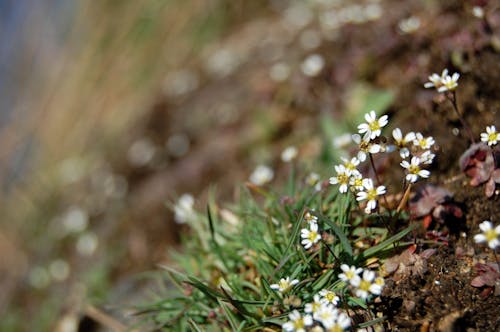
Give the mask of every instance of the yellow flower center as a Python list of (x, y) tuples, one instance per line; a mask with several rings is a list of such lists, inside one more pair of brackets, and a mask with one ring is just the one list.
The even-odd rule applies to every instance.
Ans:
[(488, 134), (488, 142), (495, 142), (497, 139), (497, 133), (495, 132), (491, 132), (493, 133)]
[(491, 229), (484, 232), (484, 236), (485, 235), (487, 241), (489, 242), (494, 240), (498, 237), (497, 236), (495, 229)]
[(303, 329), (305, 326), (305, 324), (303, 318), (300, 318), (294, 321), (294, 326), (295, 330)]
[(338, 174), (337, 178), (339, 183), (342, 184), (348, 184), (349, 180), (349, 177), (344, 173), (340, 173), (342, 174)]
[(285, 290), (287, 290), (288, 289), (290, 285), (289, 282), (285, 281), (287, 280), (283, 280), (279, 282), (279, 288)]
[(414, 174), (418, 174), (420, 171), (420, 167), (417, 165), (410, 165), (408, 169), (409, 171), (409, 173)]
[(381, 277), (379, 277), (375, 279), (374, 283), (378, 285), (383, 286), (385, 283), (383, 278)]
[(375, 188), (368, 190), (367, 193), (367, 200), (376, 200), (377, 194), (377, 192)]
[[(334, 301), (335, 297), (335, 293), (331, 292), (328, 292), (325, 296), (326, 299), (330, 302)], [(352, 276), (349, 277), (352, 278)]]
[(374, 121), (369, 124), (369, 127), (372, 132), (373, 131), (379, 130), (381, 129), (380, 125), (378, 121)]
[(338, 324), (336, 324), (334, 325), (328, 329), (328, 332), (342, 332), (345, 330)]
[(363, 280), (360, 283), (360, 284), (358, 288), (361, 290), (368, 292), (371, 285), (371, 283), (369, 281)]
[(312, 242), (314, 242), (316, 240), (318, 233), (314, 231), (310, 231), (308, 237), (308, 239)]

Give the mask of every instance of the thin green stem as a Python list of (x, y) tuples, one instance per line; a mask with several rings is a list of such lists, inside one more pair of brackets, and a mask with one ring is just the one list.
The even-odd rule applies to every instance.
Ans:
[(450, 101), (462, 125), (462, 126), (466, 131), (468, 136), (471, 143), (475, 143), (475, 141), (474, 137), (470, 128), (466, 123), (462, 115), (459, 110), (457, 102), (456, 92), (454, 90), (452, 93), (446, 94), (447, 99)]

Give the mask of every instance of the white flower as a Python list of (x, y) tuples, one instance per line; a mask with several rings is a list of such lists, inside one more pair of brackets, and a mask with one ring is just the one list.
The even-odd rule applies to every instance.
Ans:
[(357, 158), (362, 162), (366, 160), (366, 155), (369, 153), (373, 154), (378, 153), (382, 150), (381, 146), (378, 144), (371, 142), (368, 134), (365, 134), (363, 138), (362, 139), (360, 135), (357, 134), (353, 134), (355, 135), (352, 135), (352, 140), (358, 145), (359, 151), (357, 155)]
[(320, 296), (321, 295), (317, 294), (315, 296), (314, 294), (313, 302), (309, 303), (306, 304), (305, 307), (304, 311), (307, 313), (315, 314), (319, 309), (322, 305), (321, 301), (320, 300)]
[(367, 133), (371, 140), (381, 135), (381, 130), (388, 122), (388, 116), (384, 115), (378, 119), (376, 118), (376, 114), (373, 110), (366, 114), (365, 115), (365, 119), (368, 123), (363, 123), (357, 126), (360, 134)]
[(500, 139), (500, 133), (496, 132), (496, 127), (492, 125), (493, 126), (487, 126), (486, 129), (486, 133), (481, 133), (480, 137), (482, 142), (487, 142), (488, 146), (496, 145)]
[(308, 249), (312, 247), (312, 245), (317, 243), (321, 238), (320, 234), (318, 232), (318, 227), (317, 223), (311, 221), (310, 225), (310, 229), (305, 228), (301, 230), (301, 237), (302, 239), (301, 244), (305, 247), (303, 248)]
[(414, 146), (416, 146), (422, 149), (422, 150), (426, 150), (430, 149), (435, 142), (433, 138), (434, 137), (428, 136), (430, 137), (422, 137), (424, 136), (420, 133), (416, 133), (415, 135), (415, 139), (413, 141)]
[(364, 212), (369, 213), (376, 208), (377, 202), (377, 197), (386, 193), (386, 189), (385, 186), (379, 186), (375, 188), (371, 179), (363, 179), (363, 185), (365, 190), (357, 193), (357, 200), (362, 201), (367, 200), (368, 202)]
[(308, 223), (310, 224), (315, 223), (317, 223), (318, 219), (317, 216), (314, 215), (309, 212), (306, 212), (304, 216), (304, 220)]
[(421, 169), (420, 166), (420, 159), (417, 157), (412, 157), (411, 162), (412, 163), (408, 163), (408, 161), (404, 160), (399, 164), (404, 168), (407, 169), (408, 173), (406, 176), (406, 180), (410, 181), (411, 183), (415, 183), (418, 179), (418, 177), (427, 178), (429, 177), (430, 173), (428, 170)]
[(276, 63), (270, 68), (269, 75), (272, 80), (276, 82), (282, 82), (288, 79), (290, 75), (290, 67), (285, 63)]
[(271, 289), (277, 290), (281, 293), (285, 293), (290, 290), (293, 286), (299, 283), (299, 281), (300, 280), (294, 279), (290, 281), (290, 277), (285, 277), (287, 278), (281, 278), (278, 284), (272, 284), (270, 285)]
[(281, 160), (284, 162), (289, 162), (296, 158), (298, 152), (297, 148), (293, 146), (288, 146), (281, 154)]
[(403, 34), (409, 34), (414, 32), (419, 29), (421, 23), (419, 18), (414, 16), (409, 17), (409, 18), (399, 21), (398, 26), (400, 30)]
[(432, 164), (433, 161), (436, 155), (429, 150), (426, 151), (424, 151), (419, 157), (420, 160), (422, 164)]
[(322, 304), (314, 314), (313, 316), (314, 320), (318, 321), (326, 327), (328, 326), (332, 326), (335, 322), (337, 318), (338, 314), (338, 310), (333, 306), (329, 304)]
[(269, 182), (273, 179), (274, 175), (274, 171), (269, 167), (264, 165), (260, 165), (256, 167), (256, 168), (250, 176), (249, 178), (250, 182), (251, 182), (256, 185), (263, 185)]
[(177, 224), (183, 224), (187, 222), (195, 216), (195, 213), (193, 207), (194, 203), (194, 199), (192, 195), (188, 194), (183, 194), (179, 199), (177, 203), (174, 207), (174, 218)]
[(344, 167), (348, 170), (351, 171), (351, 174), (357, 172), (360, 173), (357, 171), (357, 167), (360, 163), (360, 161), (359, 159), (355, 157), (351, 158), (351, 160), (342, 157), (341, 159), (342, 159)]
[(460, 76), (460, 74), (455, 72), (452, 76), (448, 75), (441, 79), (441, 83), (442, 85), (438, 88), (437, 89), (438, 92), (442, 92), (451, 91), (455, 90), (458, 85), (458, 80)]
[(335, 136), (332, 141), (333, 144), (335, 148), (341, 149), (347, 147), (351, 142), (351, 134), (347, 133), (345, 133), (338, 136)]
[(305, 180), (306, 184), (310, 186), (314, 186), (319, 182), (320, 178), (319, 174), (315, 173), (316, 172), (311, 172), (306, 178)]
[(399, 149), (400, 155), (403, 159), (409, 157), (410, 153), (409, 149), (406, 147), (409, 142), (413, 142), (414, 141), (416, 136), (414, 132), (410, 132), (408, 133), (403, 137), (401, 130), (399, 128), (395, 128), (392, 133), (394, 139), (396, 144)]
[(324, 58), (321, 55), (317, 54), (312, 54), (314, 55), (310, 55), (302, 62), (301, 67), (301, 69), (305, 76), (314, 77), (318, 75), (322, 70), (325, 64)]
[(351, 176), (351, 171), (347, 170), (344, 165), (335, 165), (335, 169), (337, 174), (335, 177), (331, 177), (329, 181), (330, 181), (330, 184), (338, 184), (340, 185), (339, 190), (341, 193), (346, 193), (348, 189), (350, 174)]
[(346, 313), (340, 312), (336, 317), (334, 321), (330, 323), (331, 322), (324, 323), (325, 328), (329, 331), (338, 332), (348, 330), (351, 325), (351, 321), (349, 317)]
[(319, 295), (321, 295), (321, 302), (325, 304), (331, 304), (335, 306), (337, 305), (340, 299), (333, 291), (325, 289), (324, 289), (319, 292)]
[(309, 315), (302, 316), (296, 309), (289, 314), (289, 317), (290, 321), (282, 325), (282, 329), (285, 331), (290, 332), (305, 332), (307, 326), (311, 326), (313, 323), (312, 317)]
[(364, 270), (361, 268), (357, 268), (354, 266), (350, 266), (350, 267), (346, 264), (342, 264), (341, 267), (341, 271), (342, 269), (343, 273), (339, 274), (339, 278), (345, 282), (347, 282), (351, 284), (351, 285), (358, 284), (359, 284), (360, 279), (359, 274)]
[(356, 288), (354, 293), (358, 297), (365, 299), (369, 296), (369, 292), (378, 296), (381, 292), (383, 286), (378, 283), (374, 283), (375, 276), (375, 272), (368, 270), (364, 270), (363, 273), (362, 279), (356, 279), (355, 283), (351, 284)]
[(364, 189), (363, 182), (363, 178), (361, 174), (362, 173), (356, 172), (350, 177), (350, 181), (349, 183), (351, 187), (352, 189), (353, 187), (356, 191), (360, 191)]
[(434, 87), (437, 89), (442, 86), (442, 80), (446, 77), (448, 76), (448, 70), (445, 68), (442, 72), (441, 76), (436, 73), (434, 73), (430, 76), (428, 77), (429, 81), (430, 82), (426, 82), (424, 85), (425, 88), (430, 88)]
[(489, 247), (494, 250), (500, 246), (499, 235), (500, 237), (500, 224), (493, 229), (493, 225), (491, 221), (483, 221), (479, 226), (482, 232), (482, 233), (478, 234), (474, 236), (474, 241), (477, 243), (483, 243), (487, 242)]
[(373, 283), (370, 287), (370, 291), (372, 294), (379, 295), (381, 294), (382, 290), (385, 285), (385, 281), (383, 277), (376, 277)]
[(484, 16), (484, 11), (482, 7), (478, 6), (474, 6), (472, 9), (472, 14), (477, 18), (482, 19)]

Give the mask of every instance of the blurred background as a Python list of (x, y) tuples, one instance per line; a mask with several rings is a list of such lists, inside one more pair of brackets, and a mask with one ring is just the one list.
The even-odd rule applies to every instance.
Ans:
[[(436, 13), (466, 8), (464, 15), (474, 21), (471, 4), (458, 4), (454, 1), (227, 0), (0, 0), (0, 274), (0, 331), (124, 331), (134, 320), (127, 310), (147, 298), (151, 278), (146, 272), (168, 263), (168, 252), (177, 247), (182, 226), (175, 222), (172, 206), (183, 192), (195, 195), (195, 205), (203, 210), (209, 191), (222, 201), (237, 197), (237, 184), (246, 181), (257, 164), (273, 166), (276, 179), (285, 178), (286, 164), (278, 157), (285, 147), (296, 145), (305, 164), (309, 156), (318, 156), (324, 167), (329, 167), (337, 148), (343, 146), (354, 124), (370, 109), (392, 112), (402, 104), (408, 112), (431, 108), (432, 92), (410, 95), (408, 91), (419, 89), (429, 73), (427, 66), (439, 72), (454, 49), (466, 53), (471, 38), (459, 33), (468, 26), (448, 15), (435, 20)], [(428, 36), (433, 36), (440, 48), (429, 47)], [(459, 53), (453, 63), (458, 67), (464, 62)]]

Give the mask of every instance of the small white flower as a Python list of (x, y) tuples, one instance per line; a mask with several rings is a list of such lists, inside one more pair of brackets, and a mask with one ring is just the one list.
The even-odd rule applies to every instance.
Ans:
[(426, 151), (424, 151), (419, 157), (422, 164), (432, 164), (433, 161), (436, 155), (429, 150)]
[(310, 224), (310, 229), (305, 228), (301, 230), (301, 237), (302, 239), (301, 244), (305, 247), (303, 248), (308, 249), (312, 247), (312, 245), (317, 243), (321, 238), (320, 234), (318, 232), (318, 227), (317, 223), (313, 222), (311, 223)]
[(281, 154), (281, 159), (282, 161), (287, 163), (293, 161), (291, 160), (295, 159), (298, 153), (298, 152), (297, 148), (293, 146), (288, 146)]
[(335, 177), (331, 177), (329, 181), (332, 185), (338, 184), (340, 185), (339, 190), (342, 193), (346, 193), (348, 189), (349, 181), (351, 175), (351, 171), (347, 170), (344, 165), (335, 165), (335, 169), (337, 174)]
[(376, 208), (377, 204), (377, 196), (383, 195), (387, 192), (385, 186), (379, 186), (375, 188), (371, 179), (363, 179), (364, 191), (357, 192), (357, 200), (362, 201), (367, 200), (368, 202), (364, 212), (369, 213)]
[(365, 270), (364, 269), (362, 278), (356, 279), (355, 283), (351, 284), (356, 288), (354, 292), (356, 296), (365, 299), (369, 296), (369, 294), (373, 289), (376, 293), (377, 292), (382, 289), (377, 284), (375, 288), (372, 287), (374, 279), (375, 279), (375, 274), (373, 271), (369, 270)]
[(484, 11), (482, 7), (478, 6), (474, 6), (472, 9), (472, 14), (477, 18), (482, 19), (484, 16)]
[(290, 281), (290, 277), (285, 277), (287, 278), (281, 278), (278, 284), (272, 284), (270, 285), (271, 289), (277, 290), (281, 293), (285, 293), (290, 290), (293, 286), (299, 283), (299, 280), (295, 279), (294, 279)]
[(317, 54), (314, 54), (309, 56), (303, 61), (301, 65), (301, 69), (304, 75), (311, 77), (315, 77), (316, 76), (321, 72), (324, 67), (325, 63), (324, 59), (321, 55)]
[(321, 301), (320, 300), (320, 296), (321, 295), (317, 294), (315, 296), (314, 294), (313, 302), (309, 303), (306, 304), (305, 307), (304, 311), (307, 313), (315, 314), (319, 309), (322, 305)]
[(282, 82), (288, 79), (290, 75), (290, 67), (285, 63), (276, 63), (270, 68), (269, 75), (272, 80), (276, 82)]
[(442, 85), (438, 88), (437, 89), (438, 92), (442, 92), (451, 91), (455, 90), (458, 85), (458, 80), (460, 76), (460, 74), (455, 72), (452, 76), (448, 75), (441, 79), (441, 83)]
[(415, 138), (413, 141), (414, 146), (416, 146), (422, 149), (422, 150), (426, 150), (430, 149), (435, 142), (433, 138), (434, 137), (428, 136), (430, 137), (424, 137), (421, 133), (417, 133), (415, 134)]
[(448, 70), (445, 68), (442, 72), (441, 76), (436, 73), (434, 73), (430, 76), (428, 77), (429, 81), (430, 82), (426, 82), (424, 85), (425, 88), (430, 88), (434, 87), (437, 89), (442, 86), (442, 80), (446, 77), (448, 76)]
[(392, 133), (394, 139), (396, 144), (399, 149), (400, 155), (403, 159), (409, 157), (410, 153), (409, 149), (407, 148), (407, 144), (414, 141), (416, 137), (415, 133), (414, 132), (410, 132), (408, 133), (403, 137), (401, 130), (399, 128), (395, 128)]
[(306, 184), (310, 186), (314, 186), (320, 181), (320, 177), (319, 174), (315, 173), (316, 172), (311, 172), (306, 178), (305, 180)]
[(500, 133), (496, 131), (496, 127), (492, 125), (493, 126), (487, 126), (486, 129), (486, 133), (481, 133), (480, 137), (482, 142), (485, 142), (490, 146), (496, 145), (500, 139)]
[(311, 316), (312, 315), (308, 315), (302, 316), (296, 309), (289, 314), (289, 317), (290, 321), (285, 323), (282, 325), (282, 329), (287, 332), (305, 332), (307, 326), (311, 326), (313, 324), (313, 320)]
[(365, 119), (368, 123), (363, 123), (357, 126), (360, 134), (367, 133), (371, 140), (381, 135), (381, 130), (388, 122), (388, 116), (384, 115), (378, 119), (377, 119), (375, 111), (371, 110), (369, 113), (365, 114)]
[(491, 221), (483, 221), (479, 226), (482, 232), (482, 233), (478, 234), (474, 236), (474, 241), (477, 243), (483, 243), (487, 242), (489, 247), (494, 250), (500, 246), (500, 240), (499, 242), (500, 232), (500, 224), (493, 229), (493, 225)]
[(264, 165), (260, 165), (256, 167), (256, 168), (250, 176), (249, 179), (253, 184), (260, 186), (265, 184), (269, 182), (273, 179), (274, 175), (274, 171), (269, 167)]
[(412, 163), (408, 163), (408, 161), (404, 160), (399, 164), (404, 168), (407, 169), (408, 173), (406, 176), (406, 180), (410, 181), (411, 183), (415, 183), (418, 179), (420, 177), (424, 178), (428, 178), (430, 174), (429, 170), (425, 170), (420, 168), (420, 159), (417, 157), (412, 157), (411, 162)]
[(338, 314), (338, 310), (333, 306), (330, 304), (322, 304), (314, 314), (313, 316), (314, 320), (318, 321), (326, 327), (328, 326), (332, 326), (335, 322), (337, 318)]
[(318, 219), (317, 216), (314, 215), (309, 212), (306, 212), (304, 216), (304, 220), (308, 223), (310, 224), (315, 223), (317, 223)]
[(414, 32), (418, 30), (420, 26), (421, 23), (419, 18), (414, 16), (401, 20), (398, 24), (399, 30), (404, 34), (409, 34)]
[(383, 277), (376, 277), (371, 286), (370, 287), (370, 292), (375, 295), (380, 295), (384, 286), (385, 286), (385, 281)]
[(321, 302), (325, 304), (331, 304), (335, 306), (337, 305), (340, 299), (333, 291), (325, 289), (324, 289), (320, 291), (319, 294), (322, 298), (321, 297)]
[(351, 134), (347, 133), (345, 133), (338, 136), (335, 136), (333, 139), (333, 146), (339, 149), (341, 149), (347, 147), (351, 142)]
[(183, 194), (179, 199), (177, 203), (174, 207), (174, 218), (177, 224), (183, 224), (187, 222), (193, 218), (195, 214), (193, 207), (194, 203), (194, 199), (192, 195), (188, 194)]
[(378, 144), (371, 142), (368, 134), (366, 134), (363, 138), (359, 135), (358, 134), (354, 134), (353, 136), (352, 134), (352, 140), (358, 145), (359, 151), (357, 155), (357, 158), (362, 162), (364, 162), (368, 153), (373, 154), (379, 153), (382, 149), (382, 147)]
[(351, 321), (349, 317), (346, 313), (341, 312), (340, 314), (339, 312), (332, 324), (324, 324), (327, 331), (332, 331), (337, 332), (344, 331), (349, 329), (351, 325)]
[(362, 173), (356, 172), (350, 177), (350, 181), (349, 183), (351, 187), (357, 191), (360, 191), (364, 189), (363, 182), (363, 178), (361, 174)]
[(347, 282), (351, 284), (352, 285), (359, 284), (360, 280), (361, 279), (359, 275), (363, 270), (362, 268), (357, 268), (354, 266), (350, 266), (350, 267), (346, 264), (342, 264), (341, 267), (341, 271), (342, 269), (343, 273), (339, 274), (339, 278), (345, 282)]
[(360, 163), (360, 161), (359, 159), (355, 157), (351, 158), (351, 160), (342, 157), (341, 159), (342, 159), (344, 167), (348, 170), (351, 171), (351, 174), (357, 172), (360, 173), (357, 171), (357, 167)]

